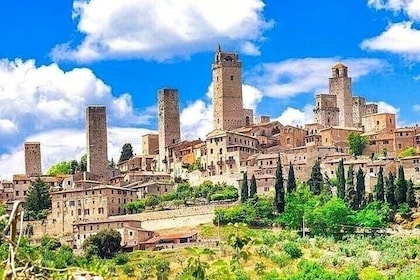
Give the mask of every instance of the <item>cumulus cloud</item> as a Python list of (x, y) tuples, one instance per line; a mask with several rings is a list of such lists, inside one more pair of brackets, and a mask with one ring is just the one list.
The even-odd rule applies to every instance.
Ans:
[[(332, 66), (340, 60), (339, 58), (303, 58), (301, 59), (291, 59), (279, 62), (265, 63), (258, 65), (253, 69), (246, 73), (247, 79), (258, 88), (261, 89), (265, 96), (277, 98), (287, 98), (295, 96), (302, 93), (311, 93), (323, 91), (327, 91), (328, 87), (328, 78)], [(361, 77), (369, 74), (373, 72), (378, 72), (382, 70), (387, 66), (386, 62), (378, 59), (356, 58), (348, 58), (341, 61), (349, 67), (350, 76), (355, 80)]]
[[(74, 159), (79, 160), (82, 155), (86, 153), (86, 134), (84, 129), (54, 129), (30, 135), (25, 141), (33, 141), (41, 143), (41, 152), (43, 172), (45, 173), (50, 166), (58, 162), (65, 160), (70, 160)], [(141, 136), (148, 133), (155, 132), (148, 129), (134, 128), (110, 127), (108, 130), (108, 159), (113, 158), (116, 163), (119, 158), (122, 146), (126, 143), (132, 143), (134, 154), (141, 154)], [(0, 179), (6, 178), (10, 180), (13, 174), (22, 174), (25, 172), (24, 159), (23, 142), (16, 146), (11, 151), (0, 155)]]
[(262, 33), (273, 26), (273, 22), (265, 19), (263, 15), (264, 4), (262, 0), (233, 0), (229, 1), (217, 0), (212, 1), (202, 0), (122, 0), (118, 1), (84, 0), (75, 0), (73, 6), (73, 19), (77, 21), (77, 30), (85, 36), (78, 45), (71, 42), (56, 46), (51, 53), (55, 59), (65, 59), (81, 61), (88, 61), (117, 58), (138, 58), (158, 60), (164, 60), (176, 57), (184, 57), (197, 52), (214, 49), (217, 42), (230, 45), (239, 45), (241, 50), (246, 54), (259, 55), (259, 46), (264, 39)]
[(11, 120), (7, 119), (0, 119), (0, 133), (9, 134), (17, 131), (17, 127)]
[(307, 104), (302, 108), (304, 109), (298, 109), (290, 107), (288, 107), (284, 110), (280, 116), (274, 119), (278, 121), (284, 125), (302, 126), (305, 124), (312, 123), (313, 121), (313, 105), (309, 104)]
[(381, 113), (391, 113), (398, 114), (400, 111), (400, 109), (395, 107), (388, 103), (384, 101), (378, 101), (380, 102), (375, 102), (378, 106), (378, 112)]
[(410, 18), (415, 20), (419, 20), (420, 18), (420, 1), (418, 0), (368, 0), (368, 5), (378, 10), (388, 10), (392, 11), (396, 13), (400, 12), (404, 12)]

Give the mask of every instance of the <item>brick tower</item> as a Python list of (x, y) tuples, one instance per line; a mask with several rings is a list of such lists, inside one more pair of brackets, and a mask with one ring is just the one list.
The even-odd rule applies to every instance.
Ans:
[(38, 142), (26, 142), (24, 143), (25, 163), (25, 174), (29, 176), (40, 176), (42, 175), (41, 162), (41, 152), (40, 143)]
[(242, 78), (241, 74), (242, 68), (242, 64), (239, 60), (238, 54), (222, 52), (219, 44), (215, 57), (215, 60), (212, 66), (213, 96), (214, 124), (214, 129), (231, 130), (245, 125), (242, 94)]
[(169, 162), (169, 156), (166, 148), (167, 146), (179, 143), (181, 138), (180, 129), (179, 101), (178, 96), (178, 91), (179, 90), (175, 89), (164, 88), (158, 91), (158, 122), (159, 144), (159, 160), (158, 167), (160, 171), (168, 171)]
[(352, 98), (351, 79), (348, 75), (348, 67), (341, 63), (338, 63), (332, 67), (332, 76), (329, 80), (329, 90), (330, 94), (337, 96), (337, 106), (339, 110), (338, 114), (340, 127), (353, 127), (353, 107)]
[(107, 142), (107, 133), (106, 110), (106, 106), (88, 106), (86, 110), (86, 122), (87, 144), (87, 171), (100, 176), (103, 178), (107, 179), (108, 175), (108, 165)]

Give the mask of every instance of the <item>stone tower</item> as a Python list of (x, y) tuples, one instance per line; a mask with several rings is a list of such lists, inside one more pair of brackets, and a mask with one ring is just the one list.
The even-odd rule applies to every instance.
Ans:
[(87, 171), (100, 176), (106, 180), (108, 176), (108, 165), (107, 142), (107, 133), (106, 110), (106, 106), (88, 106), (86, 110), (86, 122), (87, 144)]
[(178, 91), (179, 90), (175, 89), (164, 88), (158, 91), (158, 122), (159, 144), (159, 160), (158, 167), (160, 171), (168, 171), (169, 162), (169, 156), (166, 148), (167, 146), (179, 143), (181, 138), (180, 129), (179, 101), (178, 95)]
[(239, 60), (238, 54), (222, 52), (219, 44), (215, 57), (215, 60), (212, 66), (213, 96), (214, 124), (214, 129), (231, 130), (245, 125), (242, 94), (242, 78), (241, 74), (242, 68), (242, 64)]
[(315, 123), (321, 124), (325, 127), (338, 126), (338, 118), (339, 110), (337, 107), (337, 99), (335, 95), (325, 94), (318, 94), (315, 98), (315, 108), (313, 109), (314, 115), (314, 119)]
[(24, 143), (25, 163), (25, 174), (29, 176), (40, 176), (42, 175), (41, 162), (41, 152), (40, 143), (38, 142), (26, 142)]
[(348, 67), (341, 63), (338, 63), (332, 67), (332, 76), (329, 80), (329, 93), (337, 96), (337, 106), (339, 110), (338, 114), (339, 118), (339, 127), (353, 127), (353, 111), (352, 98), (351, 79), (348, 75)]

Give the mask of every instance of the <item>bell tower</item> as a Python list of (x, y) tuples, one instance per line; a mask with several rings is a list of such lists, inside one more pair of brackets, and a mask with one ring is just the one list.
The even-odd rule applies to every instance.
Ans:
[(337, 102), (337, 106), (339, 110), (338, 114), (339, 124), (340, 127), (353, 127), (353, 105), (352, 98), (351, 79), (348, 75), (348, 67), (340, 62), (332, 67), (332, 76), (329, 80), (329, 91), (331, 95), (336, 95)]
[(242, 94), (242, 64), (237, 53), (232, 53), (222, 52), (220, 45), (218, 46), (212, 66), (213, 96), (214, 124), (214, 129), (231, 130), (245, 125)]

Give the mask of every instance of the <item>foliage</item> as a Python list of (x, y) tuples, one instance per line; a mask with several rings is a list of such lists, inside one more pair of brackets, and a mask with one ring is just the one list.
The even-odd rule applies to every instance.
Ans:
[(209, 267), (209, 264), (201, 259), (202, 256), (209, 256), (214, 255), (213, 251), (207, 248), (189, 247), (186, 250), (193, 255), (187, 260), (187, 265), (183, 271), (183, 275), (192, 277), (187, 279), (205, 280), (207, 279), (206, 275)]
[(160, 201), (160, 198), (156, 195), (152, 194), (152, 195), (147, 196), (144, 201), (145, 206), (151, 207), (153, 208), (158, 205), (159, 205)]
[(365, 175), (362, 170), (360, 166), (359, 168), (356, 175), (356, 189), (355, 204), (355, 208), (358, 209), (361, 207), (364, 202), (365, 186)]
[(369, 228), (382, 228), (386, 226), (390, 215), (391, 211), (390, 205), (387, 203), (383, 203), (379, 201), (375, 201), (370, 203), (360, 210), (354, 213), (352, 217), (352, 223), (358, 226)]
[(168, 260), (164, 259), (160, 259), (156, 261), (156, 266), (155, 264), (157, 280), (165, 280), (169, 279), (170, 267), (170, 263)]
[(114, 257), (113, 259), (116, 265), (123, 265), (129, 262), (129, 256), (125, 253), (117, 253)]
[(121, 162), (125, 161), (129, 159), (133, 156), (133, 152), (132, 145), (129, 143), (125, 143), (122, 148), (122, 150), (120, 156), (119, 162)]
[(410, 179), (407, 184), (406, 201), (409, 207), (414, 208), (412, 207), (417, 207), (417, 204), (414, 190), (413, 181)]
[(71, 161), (63, 161), (61, 162), (60, 162), (51, 166), (50, 167), (47, 172), (47, 175), (52, 176), (69, 174), (72, 172), (71, 165)]
[(50, 189), (49, 185), (43, 181), (38, 177), (32, 184), (28, 191), (26, 198), (25, 206), (25, 210), (30, 214), (30, 218), (34, 218), (35, 219), (43, 216), (42, 214), (44, 210), (47, 210), (51, 208), (51, 204)]
[(345, 198), (346, 188), (345, 173), (344, 168), (344, 162), (342, 158), (339, 162), (339, 163), (336, 174), (337, 178), (337, 197), (341, 199), (343, 199)]
[(192, 164), (188, 166), (188, 169), (191, 173), (191, 171), (199, 170), (201, 166), (201, 159), (199, 156)]
[(291, 161), (290, 161), (289, 165), (289, 169), (287, 185), (287, 192), (290, 193), (296, 190), (296, 179), (295, 177), (293, 165)]
[(292, 242), (286, 242), (283, 246), (283, 250), (293, 259), (297, 259), (301, 257), (303, 255), (302, 250), (298, 247), (296, 243)]
[(241, 201), (242, 203), (246, 202), (249, 197), (249, 189), (247, 176), (247, 172), (244, 172), (241, 186)]
[(312, 261), (307, 260), (303, 259), (298, 264), (298, 272), (292, 275), (287, 279), (294, 280), (299, 280), (303, 279), (308, 280), (317, 280), (321, 279), (326, 280), (334, 279), (334, 275), (325, 269), (319, 264)]
[(234, 250), (234, 252), (232, 256), (232, 260), (237, 263), (239, 263), (241, 259), (245, 261), (248, 260), (249, 256), (249, 252), (247, 251), (245, 247), (251, 242), (251, 239), (247, 233), (246, 235), (246, 225), (245, 225), (241, 223), (236, 223), (232, 225), (231, 225), (234, 229), (234, 230), (227, 238), (227, 242)]
[(126, 203), (124, 206), (127, 211), (131, 213), (140, 213), (144, 211), (146, 206), (145, 200), (143, 199), (139, 200)]
[(388, 177), (386, 178), (385, 179), (386, 185), (385, 190), (385, 194), (386, 200), (392, 207), (396, 207), (397, 203), (395, 197), (395, 190), (394, 179), (394, 175), (390, 172)]
[(395, 184), (396, 185), (395, 190), (395, 196), (396, 202), (398, 205), (406, 202), (407, 194), (407, 182), (405, 179), (404, 170), (402, 165), (400, 165), (398, 169), (398, 175), (397, 180)]
[(368, 138), (365, 136), (363, 136), (355, 132), (351, 132), (348, 136), (347, 139), (351, 153), (355, 156), (358, 156), (363, 154), (363, 151), (368, 143)]
[(313, 166), (311, 172), (310, 178), (308, 182), (311, 191), (314, 195), (318, 195), (320, 194), (323, 187), (323, 177), (321, 171), (320, 162), (318, 159)]
[(249, 196), (250, 198), (254, 198), (256, 196), (257, 192), (257, 185), (255, 175), (253, 174), (251, 179), (250, 188), (250, 192)]
[(119, 251), (121, 247), (120, 242), (121, 244), (121, 236), (119, 232), (114, 229), (105, 229), (100, 231), (96, 234), (89, 236), (83, 243), (83, 248), (87, 256), (91, 256), (96, 255), (101, 258), (112, 258), (115, 254), (115, 253)]
[(375, 200), (381, 201), (383, 202), (385, 201), (384, 184), (383, 170), (382, 166), (380, 166), (379, 171), (377, 175), (377, 183), (375, 186), (374, 192), (375, 194)]
[(274, 210), (279, 213), (283, 213), (285, 208), (285, 197), (284, 182), (282, 168), (280, 156), (279, 154), (276, 170), (276, 173), (274, 189), (275, 189), (274, 201), (273, 206), (274, 206)]
[(416, 156), (417, 153), (416, 148), (412, 147), (408, 147), (402, 151), (399, 155), (400, 158), (403, 158), (412, 156)]

